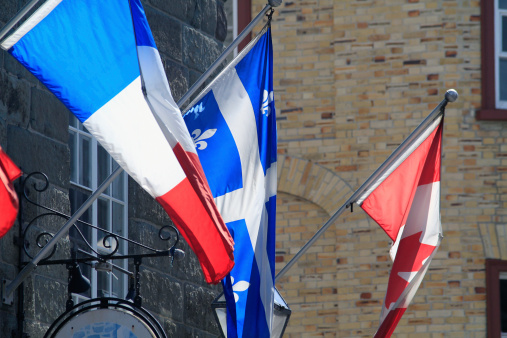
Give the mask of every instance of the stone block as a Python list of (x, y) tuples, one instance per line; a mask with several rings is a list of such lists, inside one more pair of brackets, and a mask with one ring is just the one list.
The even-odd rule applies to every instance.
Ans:
[(58, 281), (35, 274), (31, 280), (34, 284), (29, 284), (24, 292), (33, 294), (33, 303), (31, 306), (27, 306), (27, 310), (33, 309), (34, 312), (26, 316), (47, 324), (52, 323), (58, 316), (64, 312), (67, 299), (67, 285)]
[(169, 320), (165, 320), (162, 324), (165, 333), (166, 333), (167, 337), (184, 337), (184, 333), (186, 329), (181, 323), (177, 323), (173, 321)]
[(19, 79), (25, 80), (29, 83), (34, 85), (36, 84), (40, 84), (39, 80), (33, 75), (13, 57), (9, 53), (5, 52), (4, 59), (4, 68), (8, 74), (16, 76)]
[(20, 80), (16, 77), (7, 75), (5, 72), (0, 72), (0, 113), (4, 116), (8, 124), (12, 124), (24, 127), (27, 127), (29, 118), (30, 90), (28, 84), (24, 81)]
[(29, 337), (43, 337), (46, 333), (50, 326), (49, 324), (43, 324), (39, 322), (35, 321), (26, 321), (25, 328), (25, 332), (28, 336)]
[(211, 308), (211, 304), (218, 294), (214, 291), (210, 289), (190, 284), (185, 284), (185, 314), (184, 316), (186, 324), (198, 329), (210, 332), (218, 332), (218, 328)]
[(214, 36), (215, 34), (217, 23), (217, 5), (216, 1), (221, 1), (219, 0), (201, 0), (196, 3), (196, 7), (193, 18), (190, 23), (194, 28), (198, 29), (211, 36)]
[(170, 219), (165, 211), (160, 204), (156, 202), (154, 198), (143, 189), (129, 176), (128, 181), (128, 189), (129, 205), (128, 209), (129, 217), (147, 220), (158, 225), (167, 224), (171, 223)]
[(200, 72), (204, 72), (218, 57), (223, 50), (223, 46), (210, 37), (206, 36), (195, 29), (184, 25), (183, 30), (183, 63), (190, 68), (191, 68)]
[(20, 3), (16, 0), (6, 0), (1, 2), (0, 3), (0, 27), (3, 27), (5, 23), (6, 23), (17, 13), (18, 9), (18, 3)]
[[(19, 250), (18, 246), (14, 244), (14, 238), (19, 236), (19, 224), (17, 220), (12, 228), (0, 239), (0, 257), (3, 262), (8, 262), (13, 264), (18, 261), (19, 254)], [(0, 277), (7, 278), (6, 276), (0, 275)]]
[(15, 313), (12, 311), (7, 311), (3, 310), (1, 311), (0, 312), (0, 316), (2, 319), (0, 322), (0, 336), (3, 337), (13, 337), (14, 332), (16, 332), (17, 328), (17, 321)]
[(0, 147), (5, 150), (7, 147), (6, 148), (7, 142), (7, 131), (5, 118), (6, 117), (2, 115), (4, 114), (0, 114)]
[(56, 98), (53, 94), (45, 90), (42, 90), (36, 87), (31, 87), (31, 94), (30, 121), (31, 126), (34, 130), (43, 134), (50, 138), (55, 139), (63, 143), (67, 143), (68, 139), (69, 111), (61, 101)]
[(198, 0), (173, 0), (169, 1), (165, 0), (149, 0), (148, 3), (170, 15), (175, 17), (187, 23), (190, 23), (193, 17), (196, 10)]
[(45, 173), (53, 184), (60, 187), (68, 188), (70, 173), (70, 158), (69, 149), (67, 145), (41, 136), (19, 127), (10, 125), (12, 126), (8, 126), (7, 135), (8, 140), (7, 151), (15, 163), (21, 168), (23, 172), (30, 173), (36, 171), (41, 171)]
[(165, 72), (168, 79), (173, 97), (176, 102), (186, 93), (189, 87), (189, 72), (187, 68), (182, 66), (178, 63), (172, 61), (171, 59), (162, 57)]
[(180, 22), (169, 16), (153, 9), (147, 7), (146, 12), (147, 18), (160, 54), (165, 55), (177, 61), (182, 61), (182, 25)]
[(184, 302), (183, 287), (179, 282), (163, 273), (150, 269), (141, 268), (141, 287), (140, 291), (143, 301), (142, 305), (149, 311), (152, 311), (162, 316), (167, 317), (179, 322), (183, 322), (184, 320), (183, 306)]
[(216, 1), (217, 15), (217, 23), (215, 32), (215, 36), (218, 40), (224, 42), (227, 36), (227, 19), (224, 7), (224, 2), (223, 4), (222, 0), (218, 0)]

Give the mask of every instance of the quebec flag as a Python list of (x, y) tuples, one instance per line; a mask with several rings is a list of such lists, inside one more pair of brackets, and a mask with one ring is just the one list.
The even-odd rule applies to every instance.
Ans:
[[(237, 337), (270, 337), (272, 329), (274, 286), (275, 219), (276, 209), (277, 169), (277, 138), (272, 73), (272, 50), (271, 33), (269, 28), (249, 44), (234, 61), (223, 70), (220, 74), (192, 103), (184, 118), (195, 145), (207, 179), (217, 206), (234, 240), (235, 265), (230, 274), (235, 305)], [(228, 331), (229, 337), (235, 335)]]

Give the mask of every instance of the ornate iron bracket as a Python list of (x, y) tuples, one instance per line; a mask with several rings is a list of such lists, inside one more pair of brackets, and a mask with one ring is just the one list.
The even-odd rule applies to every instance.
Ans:
[[(165, 250), (158, 250), (95, 225), (82, 221), (78, 221), (70, 227), (78, 237), (80, 244), (84, 244), (85, 249), (70, 250), (70, 258), (60, 259), (53, 258), (58, 249), (58, 244), (54, 246), (53, 250), (39, 262), (39, 265), (66, 265), (69, 272), (69, 294), (67, 304), (67, 309), (73, 308), (74, 304), (71, 296), (72, 292), (80, 293), (84, 291), (71, 291), (76, 282), (73, 278), (77, 272), (80, 263), (91, 264), (95, 269), (104, 268), (110, 270), (114, 269), (131, 277), (135, 281), (130, 286), (128, 298), (132, 299), (136, 307), (141, 307), (142, 299), (140, 295), (140, 276), (139, 269), (144, 257), (171, 257), (171, 267), (175, 260), (182, 259), (185, 255), (184, 251), (176, 248), (180, 238), (179, 230), (172, 225), (163, 225), (158, 232), (158, 239), (163, 242), (167, 242), (169, 248)], [(61, 218), (63, 222), (69, 220), (71, 216), (39, 203), (30, 197), (30, 189), (40, 194), (49, 189), (49, 179), (43, 172), (32, 172), (22, 180), (20, 189), (22, 197), (21, 201), (25, 200), (29, 203), (45, 211), (37, 215), (22, 229), (21, 238), (16, 239), (17, 244), (22, 246), (25, 256), (31, 259), (43, 248), (54, 235), (49, 231), (40, 229), (36, 226), (41, 220), (51, 217)], [(90, 228), (104, 234), (102, 241), (102, 246), (108, 249), (108, 253), (101, 253), (90, 244), (77, 224), (83, 227)], [(129, 271), (111, 262), (115, 260), (128, 260), (133, 258), (135, 273)], [(128, 243), (130, 248), (135, 247), (142, 253), (136, 254), (119, 254), (120, 242)], [(68, 236), (71, 242), (77, 240)], [(23, 266), (29, 262), (23, 262)]]

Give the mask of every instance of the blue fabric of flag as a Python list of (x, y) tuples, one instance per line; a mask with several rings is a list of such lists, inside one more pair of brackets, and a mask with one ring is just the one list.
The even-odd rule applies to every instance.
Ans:
[[(13, 46), (9, 49), (10, 53), (57, 96), (81, 122), (85, 121), (95, 112), (140, 75), (133, 30), (132, 19), (128, 1), (78, 0), (63, 0), (54, 10)], [(66, 59), (75, 61), (68, 67), (64, 67), (60, 61)], [(119, 30), (126, 34), (116, 34)], [(86, 40), (86, 44), (79, 43)]]
[[(277, 136), (273, 94), (271, 33), (269, 29), (258, 38), (250, 50), (239, 55), (240, 61), (233, 61), (233, 65), (226, 68), (200, 97), (196, 99), (184, 117), (185, 123), (195, 142), (197, 151), (213, 195), (235, 243), (235, 266), (231, 272), (232, 289), (235, 300), (236, 325), (228, 325), (229, 329), (237, 326), (237, 332), (228, 332), (228, 336), (249, 337), (269, 337), (271, 328), (275, 271), (274, 256), (275, 241)], [(225, 289), (229, 283), (223, 283)]]
[[(241, 164), (238, 151), (235, 145), (233, 136), (225, 120), (221, 114), (218, 105), (212, 92), (209, 92), (194, 109), (193, 113), (185, 115), (185, 122), (194, 140), (199, 157), (201, 163), (210, 187), (213, 197), (221, 196), (243, 187), (241, 172)], [(207, 130), (215, 133), (208, 139), (204, 133)], [(200, 107), (205, 107), (205, 113), (200, 112)], [(204, 125), (207, 129), (202, 129)]]

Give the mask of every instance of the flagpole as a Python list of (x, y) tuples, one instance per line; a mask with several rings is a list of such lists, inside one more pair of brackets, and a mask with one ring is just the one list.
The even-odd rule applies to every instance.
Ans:
[(264, 16), (268, 10), (281, 4), (282, 0), (268, 0), (268, 2), (265, 6), (259, 13), (245, 28), (213, 63), (198, 79), (190, 88), (180, 99), (176, 104), (181, 108), (183, 104), (189, 100), (189, 99), (222, 63), (227, 57), (241, 42), (253, 29), (257, 24)]
[(12, 28), (41, 0), (33, 0), (28, 3), (10, 20), (7, 23), (0, 31), (0, 43), (1, 43), (3, 39)]
[(296, 254), (282, 269), (275, 277), (275, 282), (279, 280), (315, 242), (343, 212), (357, 200), (361, 194), (365, 192), (370, 186), (374, 182), (381, 176), (398, 157), (403, 152), (412, 145), (412, 144), (425, 129), (441, 114), (443, 114), (445, 107), (448, 102), (454, 102), (458, 98), (458, 94), (454, 89), (450, 89), (445, 92), (444, 98), (424, 120), (419, 125), (395, 150), (386, 160), (353, 194), (329, 219), (317, 232)]

